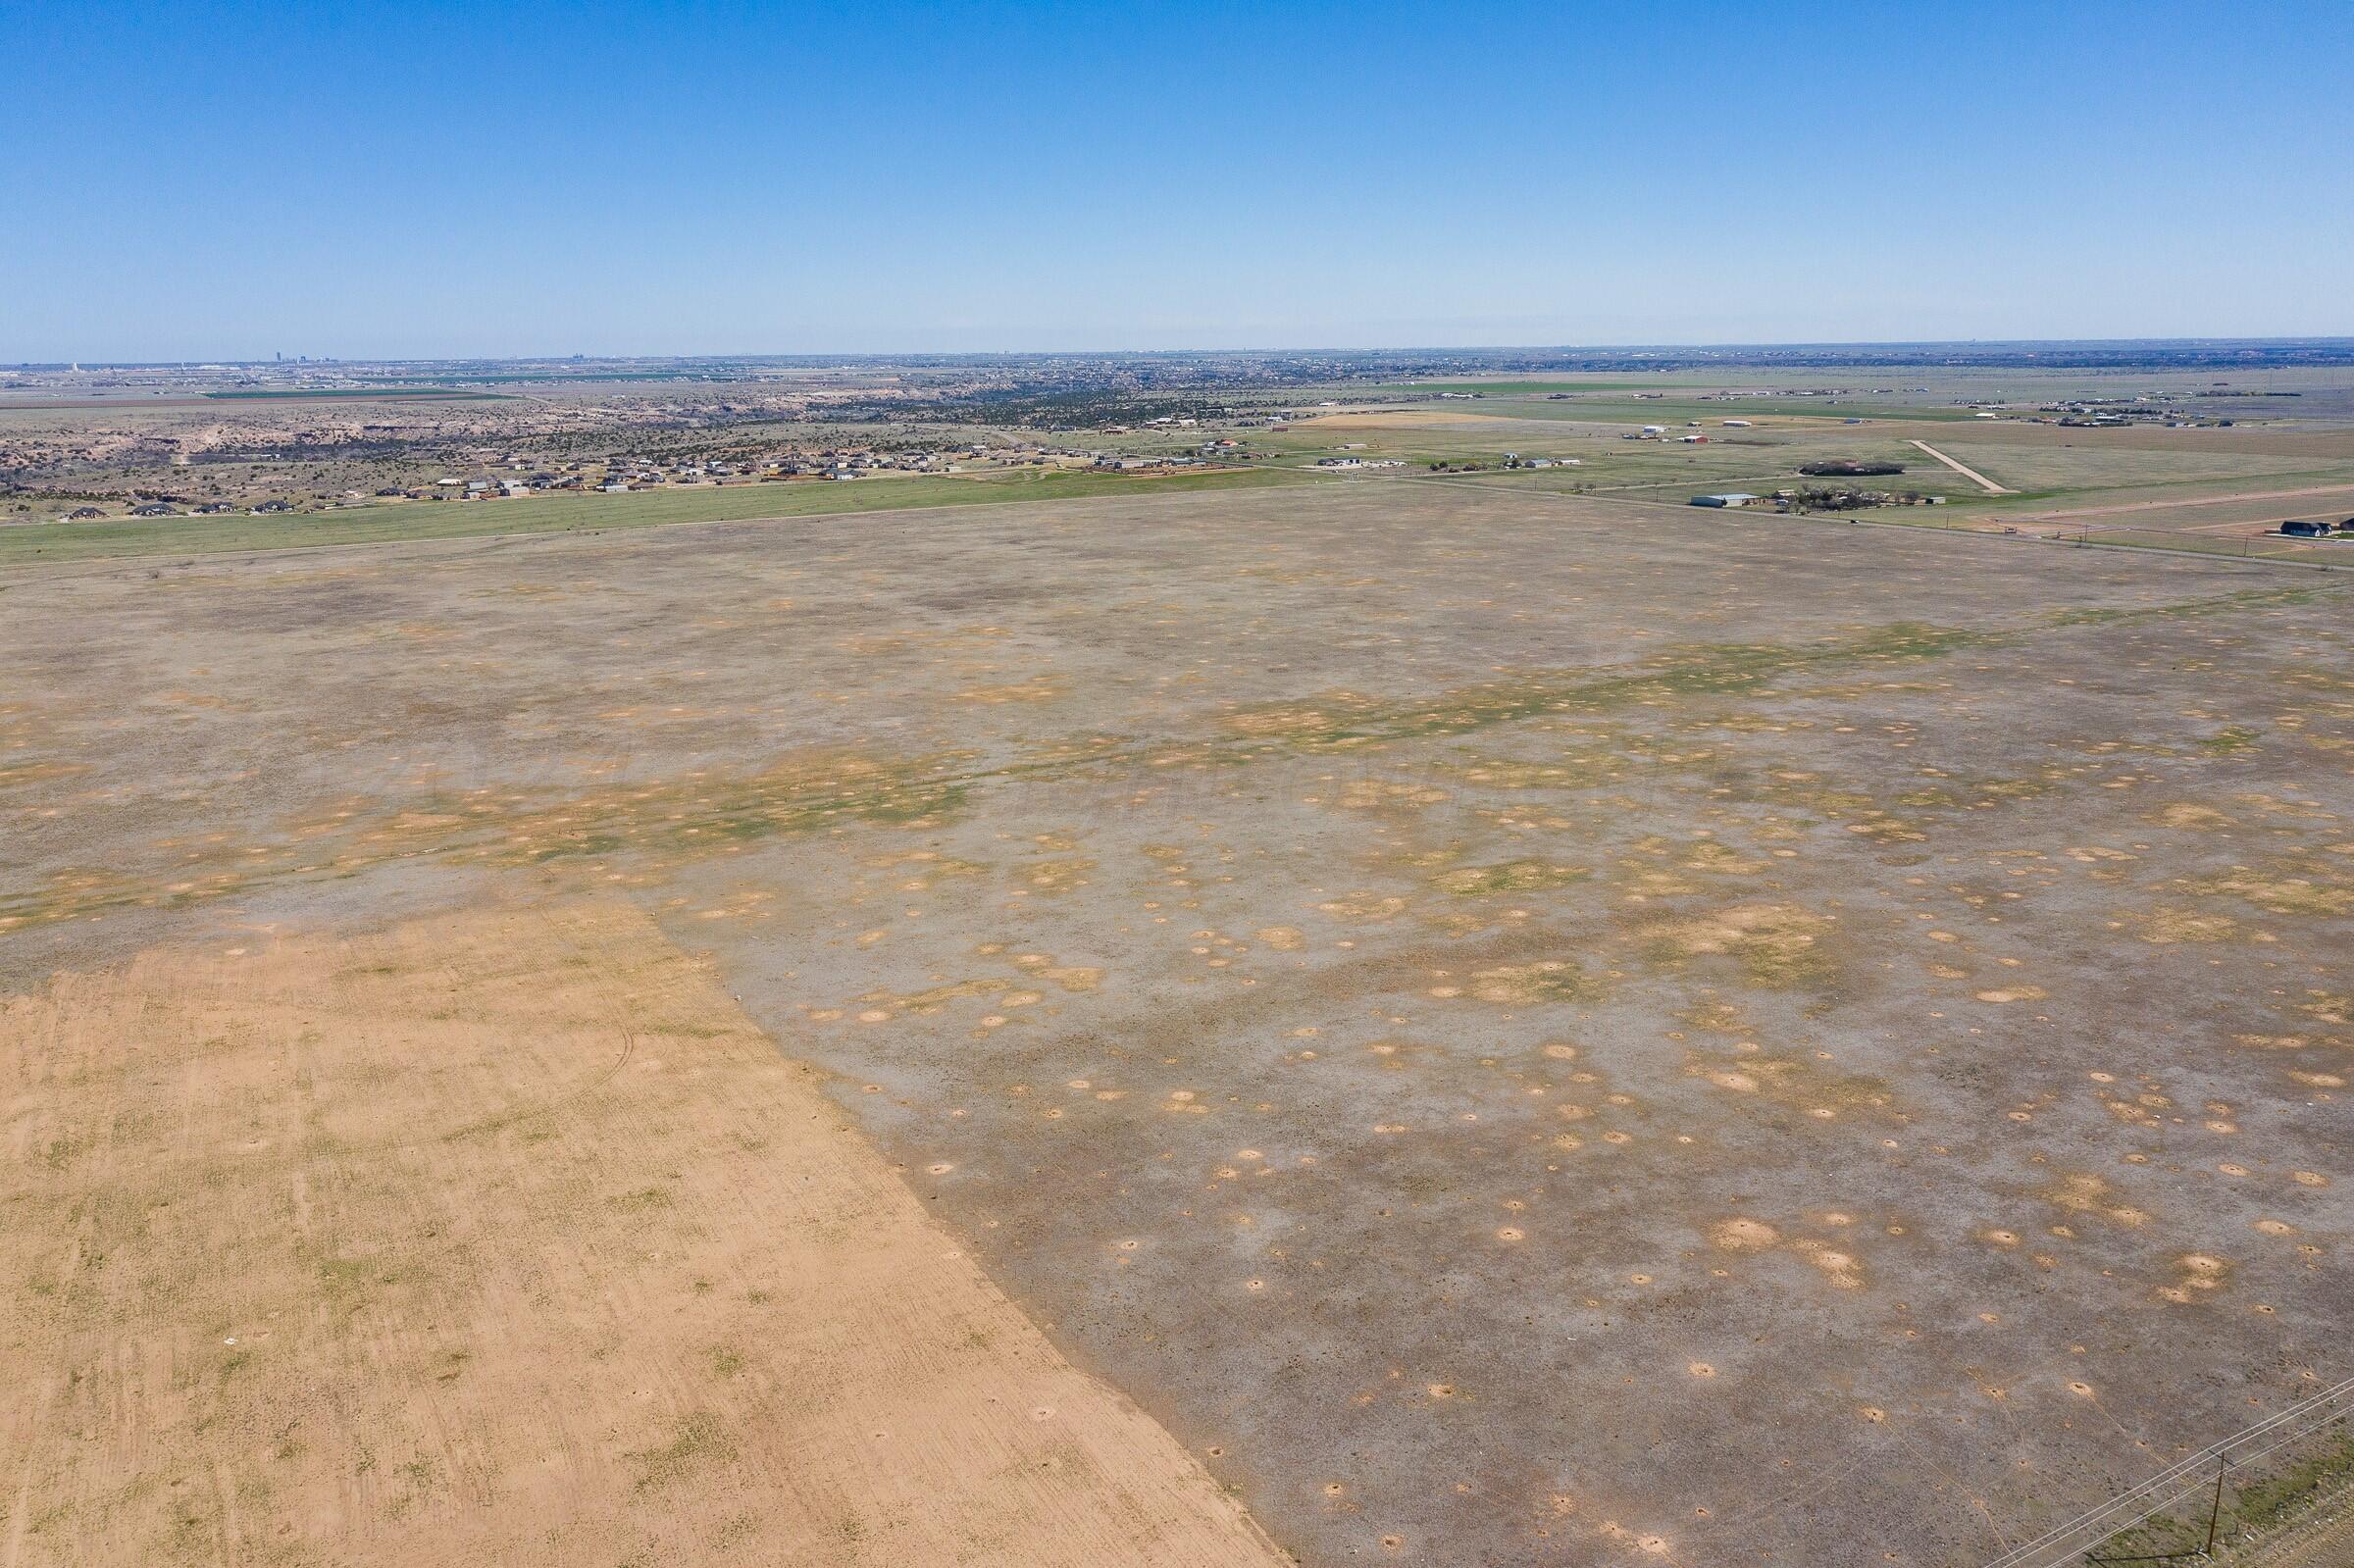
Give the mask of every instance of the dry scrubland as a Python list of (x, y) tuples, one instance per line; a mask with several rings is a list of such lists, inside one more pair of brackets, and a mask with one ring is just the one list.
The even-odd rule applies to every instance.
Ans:
[(1463, 485), (1341, 483), (19, 573), (0, 581), (0, 822), (6, 1243), (0, 1372), (29, 1391), (0, 1429), (0, 1561), (1251, 1561), (1258, 1527), (1302, 1562), (1969, 1565), (2349, 1372), (2354, 682), (2343, 578), (1937, 533), (1727, 519), (1663, 528), (1659, 507)]

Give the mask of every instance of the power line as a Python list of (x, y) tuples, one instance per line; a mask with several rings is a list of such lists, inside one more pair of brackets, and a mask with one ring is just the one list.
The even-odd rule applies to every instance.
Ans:
[[(2348, 1378), (2165, 1469), (2127, 1491), (1984, 1564), (1982, 1568), (2043, 1568), (2165, 1509), (2186, 1492), (2205, 1484), (2205, 1467), (2213, 1462), (2226, 1471), (2242, 1467), (2345, 1416), (2343, 1407), (2354, 1392), (2354, 1378)], [(2262, 1447), (2233, 1459), (2230, 1451), (2262, 1436), (2274, 1439)]]

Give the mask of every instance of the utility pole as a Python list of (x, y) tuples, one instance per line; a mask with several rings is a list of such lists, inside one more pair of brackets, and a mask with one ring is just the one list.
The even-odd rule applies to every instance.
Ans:
[(2220, 1509), (2225, 1481), (2226, 1464), (2223, 1454), (2218, 1454), (2219, 1469), (2205, 1545), (2202, 1550), (2202, 1556), (2212, 1557), (2220, 1516)]

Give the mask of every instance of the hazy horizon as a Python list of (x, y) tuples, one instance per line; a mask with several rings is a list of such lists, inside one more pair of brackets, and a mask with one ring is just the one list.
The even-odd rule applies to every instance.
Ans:
[[(0, 369), (22, 371), (241, 368), (280, 365), (408, 365), (658, 362), (714, 363), (776, 361), (823, 362), (1086, 358), (1233, 356), (1252, 357), (1471, 355), (1727, 356), (1727, 368), (1743, 368), (1742, 355), (1809, 352), (1863, 355), (1864, 351), (2099, 349), (2158, 349), (2207, 346), (2354, 348), (2354, 334), (2254, 336), (2204, 334), (2191, 336), (1812, 340), (1808, 341), (1464, 344), (1460, 343), (1405, 343), (1358, 345), (1218, 344), (1192, 348), (1138, 346), (1096, 349), (1068, 348), (893, 351), (851, 348), (795, 351), (745, 349), (693, 353), (603, 353), (592, 351), (516, 354), (371, 355), (238, 354), (183, 359), (141, 357), (119, 359), (0, 360)], [(1881, 363), (1860, 356), (1858, 364)]]

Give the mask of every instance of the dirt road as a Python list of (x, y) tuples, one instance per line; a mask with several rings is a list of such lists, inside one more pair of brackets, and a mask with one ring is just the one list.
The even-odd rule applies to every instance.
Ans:
[(2342, 483), (2265, 491), (2246, 491), (2211, 497), (2187, 498), (2160, 498), (2124, 503), (2022, 514), (2022, 520), (2041, 522), (2164, 510), (2183, 510), (2205, 506), (2240, 506), (2253, 501), (2289, 499), (2329, 495), (2354, 496), (2354, 484)]
[(1979, 484), (1986, 492), (1994, 494), (2010, 494), (2015, 492), (1994, 482), (1983, 475), (1930, 446), (1926, 442), (1916, 439), (1909, 443), (1952, 470)]

